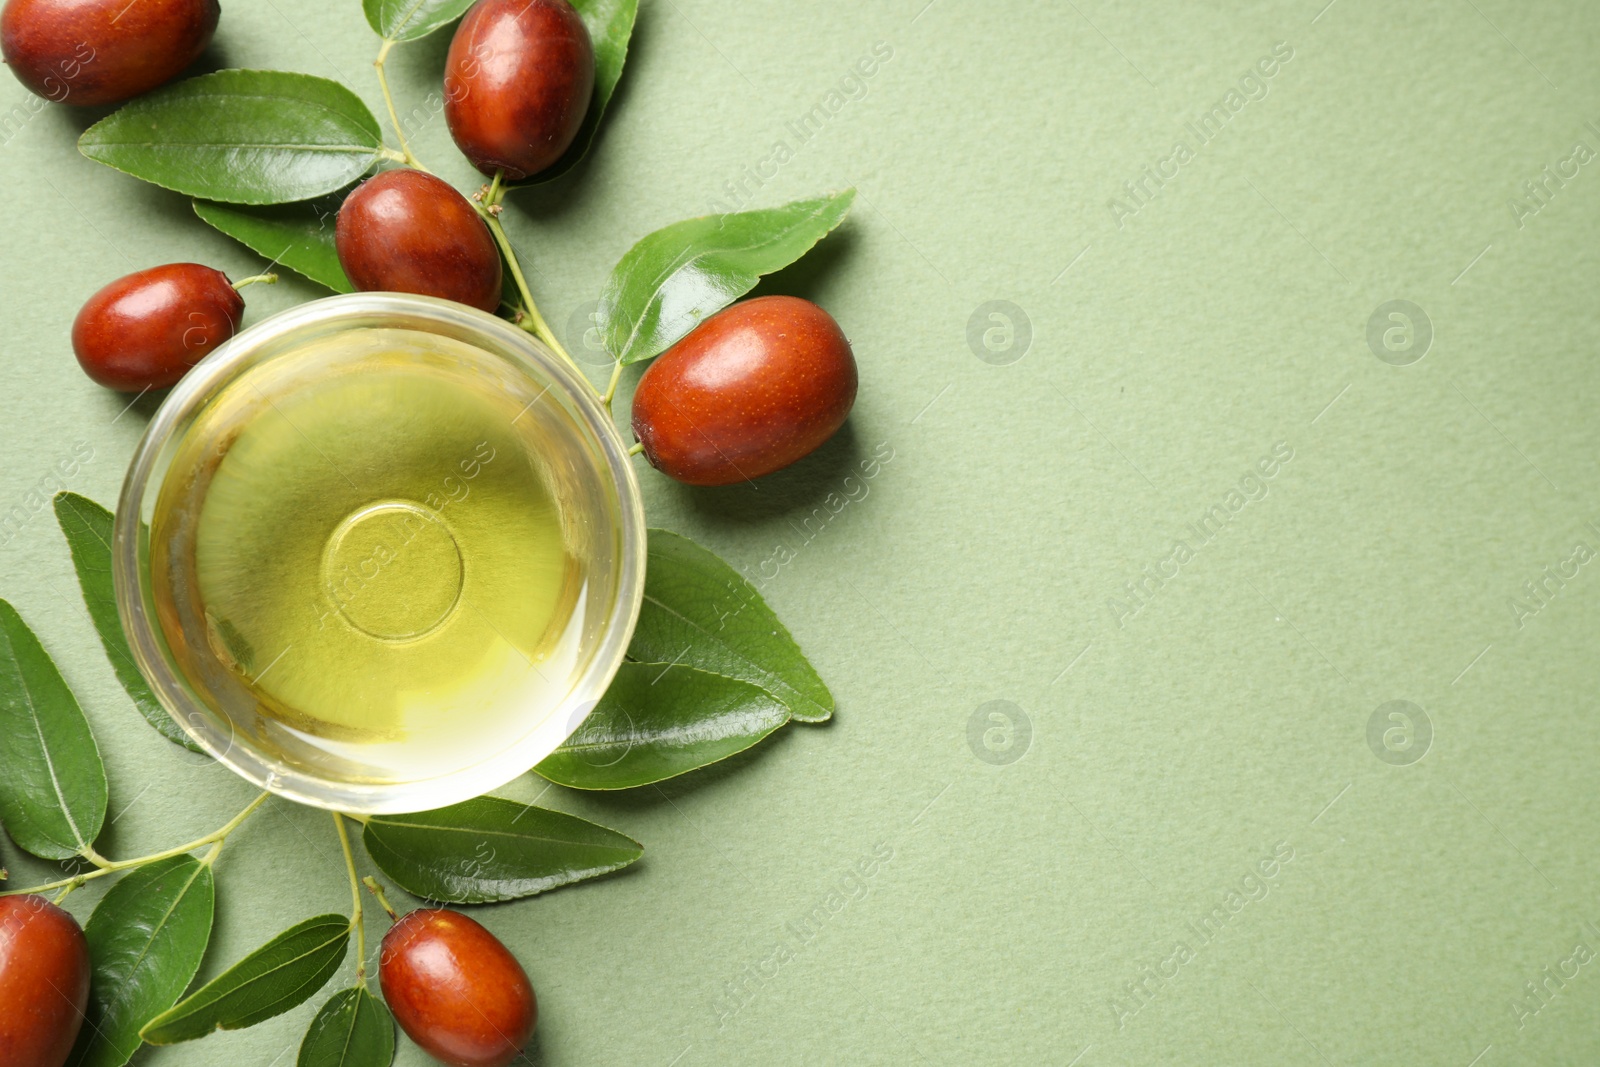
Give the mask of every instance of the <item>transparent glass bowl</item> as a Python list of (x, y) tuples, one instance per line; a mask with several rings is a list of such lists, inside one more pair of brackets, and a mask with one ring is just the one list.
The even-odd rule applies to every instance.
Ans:
[[(206, 752), (247, 780), (296, 802), (354, 814), (423, 811), (472, 798), (527, 772), (571, 735), (602, 696), (624, 657), (642, 601), (646, 535), (641, 499), (625, 443), (590, 385), (544, 345), (505, 321), (452, 302), (402, 294), (362, 293), (317, 300), (280, 313), (244, 331), (204, 359), (175, 386), (149, 425), (129, 468), (116, 516), (113, 553), (117, 606), (136, 661), (169, 714)], [(193, 474), (185, 465), (174, 468), (186, 435), (199, 418), (231, 410), (243, 388), (227, 393), (229, 385), (282, 370), (309, 349), (369, 342), (378, 330), (432, 335), (447, 344), (466, 344), (493, 366), (497, 381), (539, 419), (543, 438), (557, 441), (554, 476), (562, 485), (563, 537), (577, 540), (586, 568), (571, 637), (563, 650), (564, 678), (534, 707), (450, 765), (412, 776), (374, 773), (362, 761), (359, 746), (317, 744), (269, 715), (241, 713), (242, 705), (217, 696), (216, 680), (193, 667), (194, 654), (174, 654), (171, 617), (163, 624), (153, 578), (150, 526), (169, 475), (178, 491)]]

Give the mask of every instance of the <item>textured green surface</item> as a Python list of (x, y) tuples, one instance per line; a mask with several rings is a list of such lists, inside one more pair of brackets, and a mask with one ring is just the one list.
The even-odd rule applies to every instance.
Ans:
[[(581, 796), (553, 786), (539, 799), (644, 841), (642, 861), (608, 880), (473, 912), (521, 956), (540, 995), (539, 1064), (1068, 1064), (1471, 1064), (1589, 1063), (1600, 1055), (1600, 965), (1572, 960), (1575, 941), (1600, 952), (1595, 767), (1600, 757), (1600, 570), (1566, 563), (1578, 542), (1600, 549), (1596, 427), (1600, 172), (1586, 164), (1535, 212), (1523, 186), (1585, 145), (1600, 152), (1600, 10), (1577, 2), (1316, 0), (1173, 4), (646, 0), (624, 81), (593, 153), (567, 181), (516, 193), (504, 216), (552, 325), (576, 347), (610, 266), (638, 237), (675, 219), (857, 186), (861, 196), (845, 227), (763, 290), (811, 295), (838, 316), (861, 359), (861, 396), (847, 432), (815, 458), (754, 488), (688, 491), (642, 470), (651, 522), (699, 539), (751, 575), (838, 697), (831, 726), (784, 729), (750, 753), (638, 796)], [(78, 439), (95, 450), (68, 487), (109, 502), (150, 406), (98, 390), (73, 365), (66, 334), (77, 303), (114, 274), (189, 258), (248, 275), (263, 261), (195, 221), (186, 202), (77, 157), (72, 141), (90, 117), (51, 107), (4, 135), (2, 508), (21, 508), (22, 530), (0, 547), (3, 590), (55, 652), (101, 734), (113, 796), (101, 852), (123, 856), (208, 832), (249, 801), (250, 788), (154, 735), (127, 704), (86, 616), (46, 500)], [(241, 829), (218, 860), (217, 933), (202, 974), (211, 977), (299, 916), (349, 905), (329, 818), (273, 801)], [(215, 61), (344, 77), (376, 110), (372, 34), (357, 2), (227, 0)], [(463, 188), (477, 183), (430, 103), (448, 36), (398, 48), (389, 63), (421, 157)], [(291, 1063), (314, 1004), (253, 1029), (139, 1054), (151, 1066)], [(1421, 361), (1397, 367), (1368, 348), (1368, 319), (1393, 299), (1425, 308), (1433, 338)], [(1367, 723), (1394, 699), (1423, 707), (1433, 729), (1427, 756), (1406, 766), (1374, 755)], [(1009, 366), (975, 357), (968, 320), (991, 299), (1025, 310), (1030, 346)], [(1281, 40), (1294, 54), (1206, 145), (1187, 131)], [(1131, 218), (1107, 206), (1182, 141), (1193, 155)], [(1124, 584), (1164, 566), (1183, 537), (1191, 555), (1131, 618)], [(320, 291), (290, 277), (248, 291), (251, 320)], [(1005, 323), (979, 316), (974, 334), (991, 361), (1007, 354)], [(1560, 566), (1578, 572), (1542, 607), (1523, 588)], [(1511, 1007), (1531, 981), (1557, 991), (1520, 1025)], [(1231, 517), (1208, 542), (1186, 530), (1216, 503)], [(1264, 461), (1274, 476), (1245, 484), (1255, 499), (1227, 513), (1227, 497)], [(833, 91), (839, 106), (802, 136), (793, 125)], [(867, 79), (854, 71), (880, 40), (894, 51)], [(47, 873), (0, 842), (14, 878)], [(68, 899), (85, 916), (104, 880)], [(530, 802), (545, 787), (529, 778), (509, 793)], [(0, 115), (24, 93), (0, 81)], [(427, 1062), (402, 1038), (398, 1063)]]

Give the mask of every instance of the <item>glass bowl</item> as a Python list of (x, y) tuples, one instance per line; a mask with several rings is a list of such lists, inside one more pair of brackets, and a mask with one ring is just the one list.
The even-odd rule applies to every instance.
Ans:
[(598, 701), (622, 662), (640, 609), (647, 544), (642, 505), (625, 444), (593, 389), (572, 367), (520, 328), (457, 303), (403, 294), (360, 293), (301, 304), (245, 330), (198, 363), (165, 398), (134, 453), (116, 514), (113, 553), (117, 605), (135, 660), (168, 713), (203, 750), (250, 782), (295, 802), (354, 814), (426, 811), (481, 795), (530, 770), (570, 736)]

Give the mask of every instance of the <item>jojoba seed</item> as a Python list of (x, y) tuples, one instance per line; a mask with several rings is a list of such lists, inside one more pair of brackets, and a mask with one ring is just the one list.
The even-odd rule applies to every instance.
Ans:
[(567, 0), (480, 0), (461, 21), (446, 57), (444, 116), (458, 147), (478, 169), (492, 177), (499, 169), (511, 180), (526, 178), (554, 164), (572, 144), (587, 113), (594, 86), (596, 61), (588, 29)]
[(445, 181), (413, 168), (386, 171), (366, 181), (347, 198), (337, 218), (336, 245), (340, 261), (352, 284), (359, 290), (413, 293), (454, 300), (492, 313), (499, 307), (502, 288), (502, 263), (493, 238), (485, 223), (465, 197)]
[(80, 365), (95, 382), (117, 390), (136, 391), (171, 386), (213, 348), (232, 337), (242, 318), (245, 302), (223, 273), (198, 263), (177, 263), (146, 269), (115, 280), (94, 294), (78, 313), (72, 329), (72, 343)]
[(0, 50), (17, 77), (32, 92), (47, 99), (77, 105), (116, 104), (165, 84), (189, 67), (211, 41), (221, 14), (217, 0), (8, 0), (0, 17)]
[(0, 1063), (10, 1067), (62, 1067), (71, 1051), (87, 1007), (90, 982), (90, 960), (85, 934), (71, 915), (38, 896), (26, 895), (0, 898)]
[(821, 446), (842, 426), (853, 405), (859, 383), (852, 350), (835, 320), (816, 304), (795, 297), (769, 296), (741, 302), (709, 318), (657, 359), (643, 375), (634, 394), (632, 426), (650, 464), (680, 482), (705, 486), (723, 485), (762, 476), (792, 464)]
[(389, 1008), (405, 1033), (429, 1055), (454, 1067), (502, 1067), (514, 1060), (532, 1036), (538, 1016), (534, 992), (522, 966), (496, 937), (473, 919), (449, 909), (418, 909), (400, 918), (383, 939), (380, 961), (380, 984)]

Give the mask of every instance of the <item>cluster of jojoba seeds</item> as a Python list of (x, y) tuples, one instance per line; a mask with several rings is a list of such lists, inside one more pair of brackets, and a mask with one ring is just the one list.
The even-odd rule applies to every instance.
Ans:
[[(747, 300), (712, 316), (657, 359), (638, 383), (632, 427), (650, 464), (683, 483), (709, 486), (729, 484), (775, 472), (815, 450), (841, 427), (854, 402), (859, 378), (849, 343), (833, 318), (809, 301), (777, 296)], [(446, 122), (459, 149), (484, 174), (518, 182), (546, 170), (561, 158), (579, 133), (594, 90), (596, 60), (588, 31), (568, 0), (481, 0), (463, 17), (448, 52), (444, 82)], [(218, 0), (8, 0), (0, 14), (0, 51), (21, 82), (41, 97), (76, 105), (113, 105), (155, 88), (182, 73), (207, 48), (221, 17)], [(500, 1067), (518, 1056), (537, 1024), (536, 1000), (526, 973), (505, 946), (478, 923), (455, 911), (425, 908), (400, 918), (383, 941), (379, 983), (401, 1029), (438, 1061), (468, 1067)], [(378, 173), (349, 194), (337, 218), (336, 247), (341, 264), (356, 289), (433, 295), (492, 313), (500, 308), (503, 278), (500, 252), (478, 209), (445, 181), (410, 167)], [(219, 271), (193, 262), (149, 268), (111, 282), (87, 300), (72, 327), (73, 349), (87, 375), (108, 388), (138, 392), (170, 386), (237, 331), (245, 308), (238, 287)], [(91, 970), (84, 932), (68, 913), (37, 896), (0, 897), (0, 1062), (10, 1067), (61, 1067), (70, 1054), (86, 1010)]]
[[(840, 429), (853, 404), (859, 379), (851, 348), (834, 319), (814, 304), (793, 297), (767, 297), (736, 304), (704, 322), (654, 362), (635, 390), (632, 427), (650, 464), (681, 483), (714, 487), (749, 480), (785, 467), (813, 451)], [(478, 169), (503, 181), (525, 180), (556, 164), (580, 132), (594, 89), (596, 56), (587, 28), (568, 0), (479, 0), (461, 20), (448, 51), (444, 80), (445, 118), (457, 146)], [(219, 15), (217, 0), (141, 0), (129, 10), (126, 0), (9, 0), (0, 19), (6, 60), (33, 91), (79, 105), (118, 102), (162, 84), (185, 69), (211, 40)], [(411, 293), (447, 299), (493, 314), (501, 305), (503, 271), (500, 251), (478, 208), (446, 181), (406, 166), (368, 178), (347, 197), (336, 220), (336, 248), (341, 265), (356, 290)], [(140, 391), (170, 386), (203, 356), (233, 336), (242, 318), (243, 301), (221, 273), (197, 264), (170, 264), (120, 278), (91, 297), (73, 326), (73, 349), (90, 378), (115, 390)]]
[[(804, 299), (774, 296), (744, 301), (708, 319), (658, 358), (639, 380), (631, 423), (649, 463), (680, 482), (708, 486), (732, 484), (779, 470), (815, 450), (841, 427), (854, 403), (859, 378), (849, 342), (829, 314)], [(515, 182), (537, 174), (557, 163), (578, 135), (595, 87), (594, 49), (586, 28), (568, 0), (479, 0), (458, 26), (445, 63), (445, 115), (456, 145), (481, 172)], [(215, 0), (8, 0), (0, 14), (0, 51), (23, 84), (43, 97), (81, 106), (118, 103), (164, 84), (185, 70), (210, 43), (221, 12)], [(466, 1067), (498, 1067), (513, 1060), (531, 1037), (538, 1015), (527, 974), (503, 944), (474, 920), (453, 911), (427, 908), (401, 917), (384, 940), (379, 983), (404, 1032), (437, 1060)], [(356, 289), (433, 295), (492, 313), (501, 306), (502, 262), (492, 234), (475, 206), (450, 184), (410, 167), (378, 173), (349, 194), (338, 216), (335, 248)], [(73, 349), (86, 374), (105, 387), (138, 392), (170, 386), (238, 330), (245, 306), (238, 287), (210, 266), (179, 262), (143, 270), (111, 282), (86, 301), (72, 328)], [(69, 914), (38, 896), (0, 898), (0, 1060), (8, 1067), (61, 1067), (69, 1055), (86, 1010), (91, 970), (83, 931)]]

